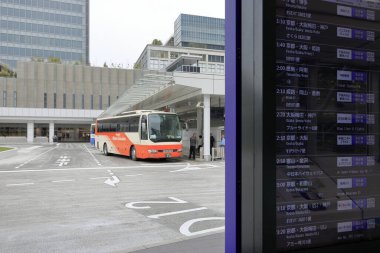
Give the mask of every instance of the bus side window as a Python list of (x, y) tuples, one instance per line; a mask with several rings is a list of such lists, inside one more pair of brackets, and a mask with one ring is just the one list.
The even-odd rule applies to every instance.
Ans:
[(148, 139), (147, 130), (147, 116), (145, 115), (143, 115), (141, 119), (141, 140), (146, 140)]

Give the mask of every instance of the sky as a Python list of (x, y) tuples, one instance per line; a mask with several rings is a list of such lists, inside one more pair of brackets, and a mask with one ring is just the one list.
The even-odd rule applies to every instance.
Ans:
[(120, 66), (131, 69), (147, 44), (151, 43), (154, 39), (158, 39), (165, 43), (174, 32), (174, 22), (180, 13), (221, 18), (225, 18), (225, 0), (90, 0), (90, 63), (94, 66), (103, 66), (105, 61), (110, 67), (112, 63)]

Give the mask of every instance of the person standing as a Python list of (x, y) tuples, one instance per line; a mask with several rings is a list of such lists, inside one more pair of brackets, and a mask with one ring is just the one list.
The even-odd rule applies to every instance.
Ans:
[(220, 145), (221, 147), (225, 147), (225, 139), (224, 134), (222, 134), (221, 139)]
[(225, 139), (224, 134), (222, 134), (221, 139), (220, 145), (221, 151), (221, 159), (223, 159), (224, 161), (225, 157)]
[(193, 157), (194, 161), (195, 159), (196, 143), (197, 142), (196, 133), (193, 133), (192, 137), (190, 139), (190, 145), (189, 160), (190, 160), (193, 155)]
[(212, 148), (213, 150), (215, 140), (211, 132), (210, 137), (210, 153), (212, 156)]
[(203, 139), (202, 135), (199, 135), (199, 142), (198, 140), (199, 143), (198, 144), (197, 151), (200, 155), (200, 148), (203, 147)]

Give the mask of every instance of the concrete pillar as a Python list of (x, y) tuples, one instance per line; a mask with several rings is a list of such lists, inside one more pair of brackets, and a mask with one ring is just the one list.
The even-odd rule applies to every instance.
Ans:
[(34, 141), (34, 122), (28, 122), (27, 125), (27, 142), (29, 143), (33, 143)]
[(198, 136), (202, 134), (203, 136), (203, 129), (202, 124), (203, 126), (202, 114), (202, 110), (203, 112), (202, 108), (197, 108), (197, 134)]
[(204, 158), (206, 161), (210, 161), (211, 160), (210, 149), (210, 95), (208, 94), (206, 95), (204, 95), (204, 102), (203, 123), (203, 127), (204, 151)]
[(54, 128), (55, 128), (54, 122), (50, 122), (49, 125), (49, 143), (53, 143), (54, 132)]

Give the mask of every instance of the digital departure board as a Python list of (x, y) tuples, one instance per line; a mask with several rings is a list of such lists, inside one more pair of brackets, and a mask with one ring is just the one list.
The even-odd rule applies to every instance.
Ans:
[(278, 252), (282, 252), (380, 239), (380, 37), (380, 0), (276, 0), (276, 7), (276, 134), (276, 235)]

